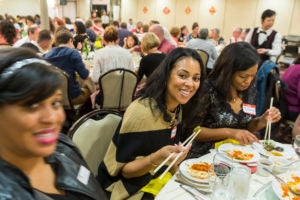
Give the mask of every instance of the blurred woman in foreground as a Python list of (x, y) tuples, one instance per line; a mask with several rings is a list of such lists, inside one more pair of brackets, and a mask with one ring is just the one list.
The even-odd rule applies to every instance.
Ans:
[(63, 123), (65, 119), (65, 115), (61, 103), (62, 99), (61, 82), (60, 77), (55, 68), (32, 52), (27, 49), (20, 48), (0, 49), (0, 160), (0, 197), (9, 200), (19, 200), (23, 199), (30, 200), (50, 199), (85, 200), (96, 200), (101, 199), (100, 193), (103, 192), (95, 179), (88, 169), (79, 151), (70, 140), (64, 134), (59, 134)]

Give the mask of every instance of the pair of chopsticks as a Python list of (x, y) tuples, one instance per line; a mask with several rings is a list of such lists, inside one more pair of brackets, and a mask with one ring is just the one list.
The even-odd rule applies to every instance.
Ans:
[[(196, 132), (195, 132), (180, 145), (186, 147), (190, 144), (191, 144), (198, 134), (200, 133), (201, 129), (200, 129)], [(183, 153), (183, 151), (179, 153), (176, 157), (171, 163), (168, 167), (160, 177), (159, 179), (161, 180), (164, 176), (171, 168), (173, 166)], [(154, 170), (154, 174), (155, 173), (162, 167), (173, 157), (175, 153), (172, 153)]]
[[(265, 131), (264, 142), (266, 142), (266, 139), (268, 143), (266, 144), (268, 144), (270, 140), (271, 130), (271, 121), (268, 119), (267, 125)], [(270, 110), (273, 106), (273, 99), (274, 99), (272, 96), (270, 104)]]

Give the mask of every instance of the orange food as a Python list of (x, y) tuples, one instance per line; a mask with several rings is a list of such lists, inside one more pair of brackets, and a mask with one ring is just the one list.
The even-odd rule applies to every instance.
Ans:
[[(294, 190), (298, 192), (300, 192), (300, 177), (296, 176), (293, 174), (292, 173), (291, 178), (294, 180), (292, 181), (287, 181), (287, 184)], [(281, 184), (281, 188), (283, 192), (282, 196), (283, 198), (285, 197), (292, 197), (292, 200), (300, 200), (300, 197), (295, 196), (291, 194), (293, 196), (290, 196), (289, 190), (288, 187), (286, 187), (282, 182)]]
[(253, 154), (243, 153), (243, 152), (239, 150), (235, 150), (231, 151), (229, 150), (225, 152), (234, 159), (241, 160), (249, 160), (253, 158), (254, 156)]
[(208, 172), (210, 165), (208, 163), (202, 162), (204, 163), (198, 163), (200, 164), (197, 163), (192, 165), (191, 168), (191, 169), (195, 170)]

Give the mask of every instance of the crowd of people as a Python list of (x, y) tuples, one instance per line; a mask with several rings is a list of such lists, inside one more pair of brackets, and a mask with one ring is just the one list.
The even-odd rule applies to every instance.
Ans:
[[(135, 26), (131, 18), (128, 23), (115, 21), (110, 22), (105, 11), (100, 19), (95, 12), (91, 12), (91, 18), (85, 21), (79, 18), (72, 23), (69, 17), (50, 19), (49, 30), (41, 30), (39, 16), (4, 16), (0, 16), (0, 120), (0, 195), (9, 199), (101, 199), (102, 194), (113, 200), (130, 198), (143, 199), (154, 199), (153, 195), (142, 190), (151, 180), (156, 178), (164, 171), (165, 167), (154, 174), (153, 169), (172, 153), (176, 154), (183, 152), (170, 172), (175, 173), (180, 162), (185, 159), (198, 157), (208, 153), (215, 143), (227, 139), (233, 139), (242, 144), (251, 144), (260, 140), (259, 131), (266, 127), (268, 119), (275, 124), (282, 119), (281, 110), (275, 107), (266, 110), (260, 115), (256, 115), (257, 91), (255, 86), (256, 74), (265, 61), (275, 62), (277, 57), (281, 52), (281, 34), (272, 29), (275, 19), (276, 13), (268, 9), (262, 13), (260, 27), (249, 29), (235, 28), (227, 46), (217, 27), (209, 31), (206, 27), (200, 28), (197, 22), (193, 23), (190, 34), (187, 26), (167, 28), (154, 19), (148, 24), (138, 21)], [(90, 78), (96, 86), (101, 76), (112, 69), (123, 68), (137, 73), (137, 82), (144, 85), (137, 91), (135, 99), (128, 107), (106, 153), (104, 160), (99, 164), (98, 173), (96, 178), (89, 172), (88, 167), (77, 148), (65, 135), (60, 133), (65, 117), (62, 105), (61, 79), (55, 67), (67, 73), (71, 82), (70, 96), (74, 105), (83, 104), (91, 100), (91, 91), (80, 85), (77, 78), (86, 79)], [(288, 106), (288, 120), (296, 121), (293, 136), (297, 135), (300, 124), (300, 72), (300, 56), (293, 65), (288, 68), (281, 79), (289, 86), (285, 93)], [(201, 126), (201, 131), (192, 145), (185, 148), (178, 144), (190, 135), (196, 126)], [(142, 56), (138, 69), (134, 67), (132, 54), (138, 54)], [(94, 51), (92, 69), (83, 57)], [(206, 66), (197, 50), (205, 51), (209, 57)], [(101, 97), (98, 89), (94, 94), (96, 103), (100, 105)]]

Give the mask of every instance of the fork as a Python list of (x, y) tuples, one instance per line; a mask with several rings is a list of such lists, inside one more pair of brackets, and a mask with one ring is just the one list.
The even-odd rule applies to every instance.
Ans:
[(298, 192), (294, 190), (283, 180), (278, 176), (273, 173), (268, 169), (264, 167), (262, 168), (273, 176), (278, 180), (283, 183), (287, 188), (288, 186), (288, 188), (290, 191), (291, 192), (296, 195), (299, 196), (300, 196), (300, 192)]

